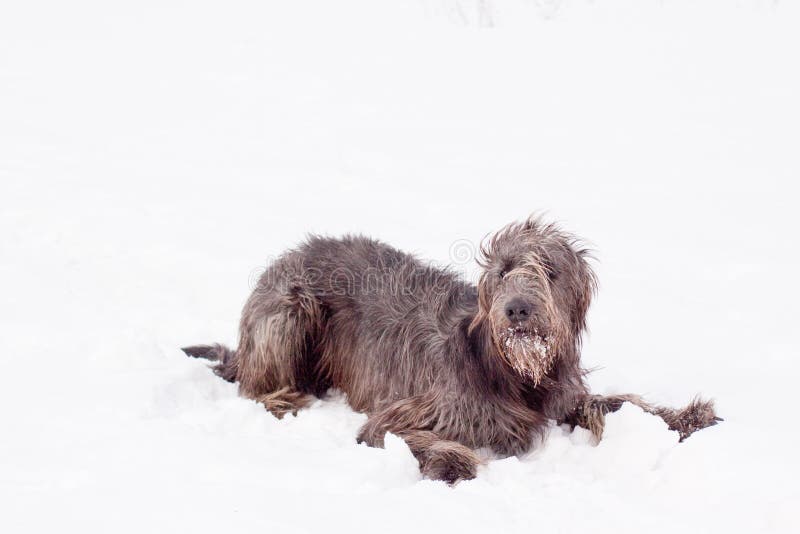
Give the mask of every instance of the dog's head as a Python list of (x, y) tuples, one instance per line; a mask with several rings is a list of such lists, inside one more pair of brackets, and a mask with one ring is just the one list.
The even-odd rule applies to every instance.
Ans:
[(550, 224), (545, 224), (534, 217), (524, 222), (512, 224), (502, 229), (483, 243), (479, 262), (484, 269), (479, 284), (479, 310), (473, 326), (487, 320), (490, 327), (492, 340), (500, 356), (517, 372), (538, 384), (557, 360), (567, 354), (575, 354), (585, 323), (585, 316), (595, 289), (595, 277), (587, 261), (588, 251), (580, 247), (578, 239)]

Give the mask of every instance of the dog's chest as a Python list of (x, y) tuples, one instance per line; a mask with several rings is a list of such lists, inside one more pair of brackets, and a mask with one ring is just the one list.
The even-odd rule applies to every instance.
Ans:
[(453, 395), (442, 403), (438, 410), (437, 425), (433, 430), (443, 438), (459, 442), (474, 448), (488, 447), (498, 453), (507, 455), (520, 453), (529, 449), (534, 437), (544, 422), (544, 418), (521, 402), (516, 400), (499, 398), (485, 398)]

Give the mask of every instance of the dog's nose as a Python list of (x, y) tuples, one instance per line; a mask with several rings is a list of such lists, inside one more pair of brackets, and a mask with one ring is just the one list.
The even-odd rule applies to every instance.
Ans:
[(505, 305), (505, 313), (507, 318), (512, 321), (523, 321), (529, 318), (531, 311), (531, 303), (519, 298), (514, 298)]

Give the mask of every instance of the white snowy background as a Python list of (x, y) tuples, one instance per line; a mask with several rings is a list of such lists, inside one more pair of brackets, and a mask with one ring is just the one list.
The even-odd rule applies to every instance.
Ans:
[[(800, 423), (797, 419), (798, 181), (800, 173), (800, 5), (791, 0), (406, 0), (47, 2), (2, 2), (0, 13), (0, 532), (506, 532), (798, 532)], [(280, 422), (178, 350), (185, 344), (218, 341), (235, 345), (239, 312), (258, 273), (271, 258), (309, 233), (366, 233), (445, 265), (455, 242), (477, 243), (485, 234), (534, 211), (545, 212), (595, 247), (601, 288), (590, 315), (584, 357), (594, 391), (644, 393), (652, 401), (680, 405), (698, 392), (715, 398), (724, 422), (681, 443), (660, 421), (629, 407), (609, 417), (606, 439), (595, 448), (584, 431), (553, 428), (544, 446), (524, 457), (488, 461), (476, 479), (453, 487), (420, 479), (415, 461), (401, 440), (390, 440), (385, 451), (355, 444), (354, 435), (366, 416), (352, 412), (338, 395)], [(454, 262), (466, 276), (475, 276), (474, 264)]]

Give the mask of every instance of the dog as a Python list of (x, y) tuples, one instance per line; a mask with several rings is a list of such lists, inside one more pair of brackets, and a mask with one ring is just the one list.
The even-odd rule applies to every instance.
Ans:
[(589, 392), (580, 360), (581, 338), (586, 326), (586, 315), (597, 286), (590, 264), (590, 255), (578, 239), (554, 225), (535, 217), (506, 226), (482, 243), (479, 261), (482, 271), (477, 287), (448, 269), (432, 266), (377, 240), (359, 236), (336, 238), (313, 236), (275, 260), (261, 276), (241, 315), (239, 344), (235, 351), (218, 344), (184, 347), (186, 354), (214, 361), (214, 371), (225, 380), (239, 383), (239, 394), (260, 403), (277, 418), (305, 407), (333, 387), (344, 392), (351, 408), (369, 415), (356, 440), (380, 448), (387, 431), (403, 438), (418, 461), (423, 477), (453, 483), (475, 477), (481, 460), (474, 450), (487, 447), (499, 455), (518, 455), (540, 441), (552, 421), (590, 429), (598, 441), (602, 436), (605, 415), (630, 402), (661, 418), (684, 439), (695, 431), (717, 423), (713, 402), (696, 398), (682, 409), (653, 406), (636, 395), (597, 396)]

